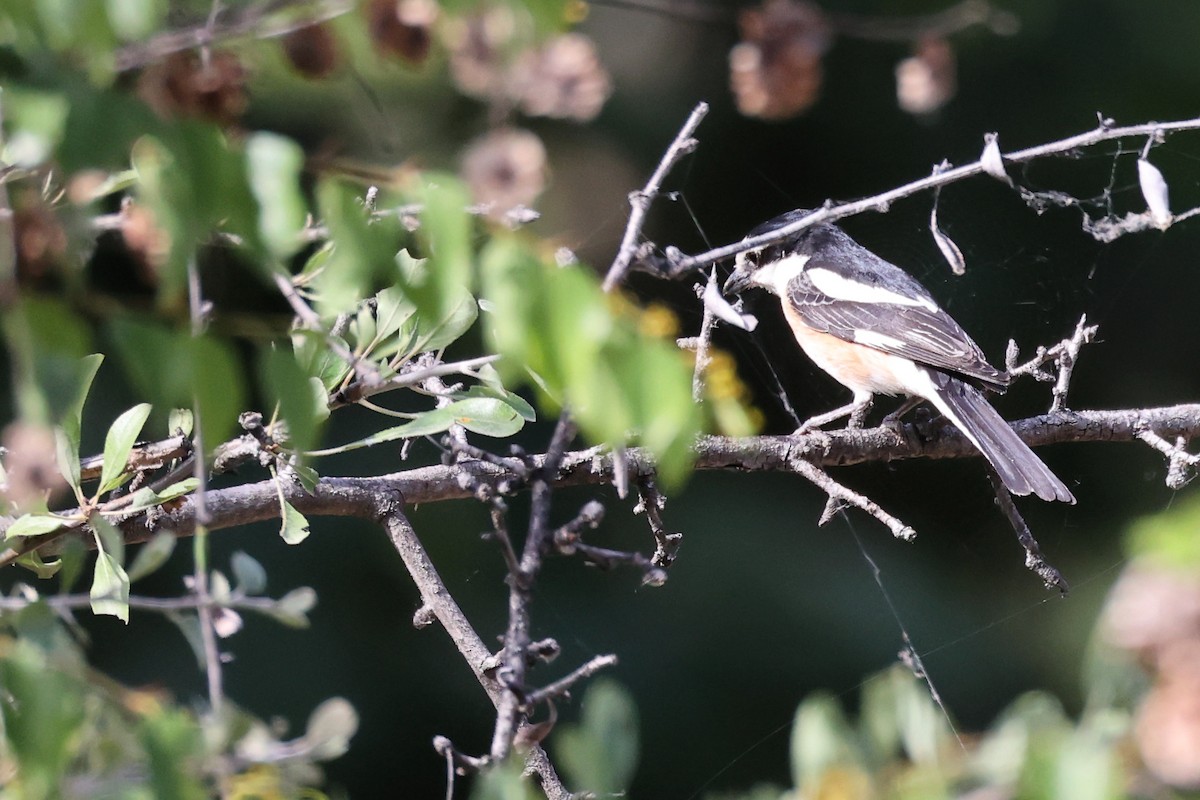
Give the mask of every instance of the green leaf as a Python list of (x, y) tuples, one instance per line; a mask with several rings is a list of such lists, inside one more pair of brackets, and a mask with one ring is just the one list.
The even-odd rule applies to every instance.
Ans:
[(170, 485), (158, 493), (150, 487), (144, 487), (134, 492), (130, 500), (129, 505), (121, 508), (121, 513), (138, 511), (164, 503), (195, 490), (199, 483), (197, 478), (188, 478)]
[(305, 540), (310, 535), (309, 523), (306, 517), (286, 500), (282, 504), (282, 522), (280, 530), (280, 535), (286, 543), (293, 545), (298, 544)]
[(807, 794), (819, 787), (828, 770), (841, 767), (857, 767), (862, 760), (852, 731), (837, 698), (827, 692), (817, 692), (806, 697), (797, 710), (791, 734), (791, 762), (794, 788)]
[(72, 401), (62, 415), (60, 425), (56, 430), (57, 459), (60, 470), (69, 485), (79, 493), (80, 485), (80, 457), (79, 453), (82, 427), (82, 411), (95, 376), (104, 357), (100, 354), (92, 354), (80, 360), (77, 375), (77, 384)]
[(169, 531), (160, 531), (140, 547), (128, 571), (128, 580), (132, 583), (158, 570), (171, 556), (175, 548), (177, 541), (175, 534)]
[(495, 438), (501, 438), (513, 435), (523, 427), (524, 421), (521, 414), (505, 401), (488, 397), (475, 397), (454, 402), (444, 407), (422, 413), (412, 420), (400, 425), (385, 429), (365, 438), (348, 444), (311, 453), (315, 455), (331, 455), (397, 440), (441, 433), (457, 423), (470, 431)]
[(144, 403), (133, 407), (122, 414), (114, 421), (107, 432), (103, 456), (103, 462), (98, 494), (102, 494), (116, 488), (121, 482), (130, 453), (135, 442), (151, 411), (151, 405)]
[(49, 562), (44, 561), (37, 550), (32, 550), (19, 557), (15, 563), (35, 573), (39, 579), (47, 579), (57, 574), (64, 563), (59, 558)]
[(231, 559), (231, 565), (237, 584), (238, 590), (247, 595), (258, 595), (265, 591), (267, 584), (267, 573), (259, 562), (241, 550), (234, 552)]
[(481, 277), (489, 314), (483, 326), (490, 350), (505, 356), (496, 368), (510, 386), (532, 374), (538, 376), (539, 404), (555, 408), (565, 403), (578, 421), (583, 432), (592, 442), (624, 445), (632, 436), (653, 453), (664, 482), (677, 484), (688, 474), (692, 457), (691, 449), (702, 422), (701, 409), (691, 400), (691, 368), (672, 342), (643, 333), (638, 327), (635, 310), (614, 311), (614, 301), (601, 291), (596, 277), (578, 264), (560, 268), (544, 262), (533, 248), (514, 235), (494, 237), (481, 254)]
[(358, 730), (358, 716), (351, 704), (343, 698), (335, 697), (322, 702), (312, 713), (307, 723), (304, 738), (309, 747), (312, 758), (319, 760), (331, 760), (344, 754), (349, 749), (349, 742)]
[(395, 267), (394, 259), (402, 236), (398, 221), (391, 219), (369, 220), (357, 190), (329, 179), (320, 181), (316, 190), (318, 210), (329, 231), (332, 248), (326, 261), (312, 282), (320, 312), (327, 317), (353, 309), (363, 299), (372, 293), (373, 284), (384, 279), (392, 283)]
[(506, 391), (501, 387), (486, 385), (476, 385), (466, 391), (455, 392), (451, 396), (457, 400), (475, 398), (493, 398), (501, 401), (508, 405), (526, 421), (531, 422), (536, 420), (536, 413), (533, 407), (523, 398), (515, 393)]
[(306, 492), (311, 495), (315, 491), (321, 475), (313, 468), (302, 464), (293, 465), (293, 469), (297, 478)]
[(310, 625), (307, 615), (315, 606), (317, 601), (316, 592), (310, 587), (300, 587), (291, 591), (275, 602), (273, 606), (262, 611), (282, 624), (295, 628), (306, 628)]
[(572, 782), (589, 791), (604, 794), (623, 793), (632, 781), (637, 765), (640, 746), (636, 708), (629, 692), (615, 682), (601, 679), (590, 685), (583, 697), (581, 723), (576, 726), (564, 726), (553, 740), (555, 753)]
[(193, 411), (189, 408), (173, 408), (168, 415), (167, 436), (175, 436), (181, 434), (186, 437), (190, 436), (193, 430), (194, 420), (194, 416)]
[(311, 449), (316, 442), (321, 422), (329, 415), (324, 390), (318, 395), (314, 392), (308, 375), (297, 362), (296, 356), (292, 352), (272, 346), (260, 351), (260, 386), (287, 425), (290, 449), (301, 452)]
[(165, 21), (168, 8), (167, 0), (106, 0), (105, 4), (109, 21), (116, 35), (124, 41), (131, 42), (143, 40), (158, 29)]
[(298, 235), (305, 225), (308, 210), (300, 185), (300, 177), (304, 164), (304, 154), (299, 145), (291, 139), (274, 134), (258, 132), (251, 135), (245, 145), (250, 188), (259, 206), (258, 228), (268, 251), (279, 261), (284, 261), (294, 254), (300, 243)]
[(470, 800), (539, 800), (545, 795), (535, 789), (532, 779), (523, 774), (524, 764), (517, 758), (511, 758), (505, 762), (488, 766), (473, 780)]
[(428, 263), (422, 273), (422, 280), (409, 288), (409, 292), (425, 319), (447, 320), (460, 302), (464, 291), (469, 291), (472, 283), (473, 260), (471, 244), (471, 221), (466, 209), (470, 202), (470, 195), (460, 181), (448, 175), (432, 175), (418, 192), (418, 200), (422, 205), (420, 235), (429, 255)]
[(111, 555), (99, 548), (90, 593), (92, 612), (98, 615), (113, 615), (128, 624), (129, 612), (128, 600), (130, 579), (120, 564)]
[(18, 537), (28, 537), (46, 534), (68, 525), (74, 524), (78, 520), (52, 515), (44, 515), (24, 514), (10, 525), (4, 534), (6, 540)]

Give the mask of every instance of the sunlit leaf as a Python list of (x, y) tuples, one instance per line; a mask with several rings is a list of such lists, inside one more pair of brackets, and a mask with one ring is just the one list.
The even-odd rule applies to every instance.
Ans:
[(512, 406), (502, 400), (488, 397), (475, 397), (454, 402), (446, 406), (422, 413), (409, 422), (383, 430), (357, 441), (337, 447), (314, 452), (313, 455), (331, 455), (397, 440), (441, 433), (457, 423), (470, 431), (492, 437), (501, 438), (513, 435), (523, 427), (524, 419)]
[(32, 550), (19, 557), (15, 563), (35, 573), (39, 579), (47, 579), (57, 574), (61, 570), (62, 564), (61, 559), (56, 559), (46, 562), (37, 550)]
[(282, 261), (292, 255), (300, 244), (298, 235), (305, 225), (307, 214), (307, 207), (300, 185), (300, 175), (304, 165), (304, 152), (294, 140), (274, 134), (259, 132), (251, 135), (245, 145), (250, 187), (258, 203), (259, 211), (258, 225), (261, 236), (269, 252), (278, 260)]
[(98, 615), (112, 615), (127, 623), (129, 618), (129, 578), (120, 564), (108, 553), (98, 549), (90, 594), (92, 612)]
[(300, 366), (292, 351), (269, 347), (260, 352), (260, 386), (287, 425), (290, 448), (302, 452), (312, 448), (317, 437), (320, 423), (329, 414), (323, 391), (319, 397), (314, 395), (309, 382), (309, 376)]
[(104, 449), (102, 471), (98, 492), (102, 494), (111, 490), (120, 484), (132, 448), (151, 411), (150, 404), (143, 403), (133, 407), (120, 415), (112, 424), (107, 432)]
[(281, 522), (280, 535), (286, 543), (293, 545), (303, 542), (310, 535), (309, 523), (305, 516), (287, 501), (283, 501), (281, 509)]
[(10, 539), (18, 537), (24, 537), (37, 536), (55, 531), (64, 526), (73, 523), (70, 519), (53, 515), (42, 515), (24, 514), (10, 525), (5, 532), (5, 538)]

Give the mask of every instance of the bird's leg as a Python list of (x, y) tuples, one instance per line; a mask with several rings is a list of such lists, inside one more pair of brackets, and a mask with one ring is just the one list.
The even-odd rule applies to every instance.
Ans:
[(802, 434), (844, 417), (850, 416), (850, 427), (861, 427), (862, 421), (872, 406), (872, 395), (866, 392), (860, 393), (856, 392), (854, 398), (851, 403), (828, 412), (812, 417), (806, 421), (796, 430), (794, 435)]
[(909, 396), (897, 409), (885, 416), (881, 422), (881, 427), (898, 428), (902, 417), (917, 406), (924, 402), (924, 398), (913, 396)]

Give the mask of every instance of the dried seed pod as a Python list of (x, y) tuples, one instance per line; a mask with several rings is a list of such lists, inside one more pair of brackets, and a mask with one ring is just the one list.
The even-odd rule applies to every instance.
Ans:
[(511, 208), (531, 204), (545, 188), (546, 174), (546, 150), (540, 139), (529, 131), (517, 129), (499, 129), (491, 132), (473, 142), (468, 148), (463, 158), (462, 174), (476, 202), (486, 207), (489, 217), (500, 221)]
[(414, 65), (420, 65), (428, 58), (432, 44), (432, 28), (439, 15), (439, 8), (435, 0), (372, 0), (367, 10), (367, 24), (370, 37), (377, 51), (386, 56), (394, 56)]
[(914, 55), (900, 62), (896, 67), (897, 99), (901, 109), (912, 114), (929, 114), (940, 108), (954, 96), (957, 87), (956, 62), (954, 51), (946, 40), (934, 37), (924, 38), (918, 45)]
[(329, 76), (341, 62), (341, 55), (336, 38), (330, 26), (322, 23), (299, 28), (281, 39), (281, 46), (288, 61), (299, 74), (310, 79), (321, 79)]
[(513, 98), (518, 101), (523, 112), (529, 115), (589, 121), (598, 115), (612, 90), (611, 79), (600, 60), (593, 41), (582, 34), (568, 33), (550, 39), (537, 49), (523, 54), (514, 66), (510, 87)]
[(831, 41), (830, 27), (821, 8), (805, 0), (768, 0), (762, 6), (743, 10), (738, 17), (743, 40), (730, 51), (730, 82), (739, 111), (744, 115), (768, 119), (783, 119), (798, 115), (808, 109), (818, 97), (822, 81), (822, 59)]

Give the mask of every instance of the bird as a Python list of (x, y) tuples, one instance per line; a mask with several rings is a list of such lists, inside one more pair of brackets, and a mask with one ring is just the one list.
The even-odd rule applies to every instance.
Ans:
[[(899, 267), (874, 254), (832, 223), (820, 223), (766, 247), (741, 253), (722, 291), (737, 295), (751, 288), (763, 288), (780, 298), (783, 313), (801, 349), (821, 369), (854, 393), (852, 403), (808, 419), (796, 432), (801, 434), (848, 416), (852, 427), (861, 424), (876, 394), (910, 398), (884, 421), (889, 423), (923, 400), (929, 403), (980, 451), (1012, 495), (1035, 495), (1043, 500), (1076, 503), (1072, 493), (1017, 435), (986, 398), (982, 390), (1005, 391), (1011, 379), (1008, 373), (990, 365), (981, 349), (920, 283)], [(798, 208), (751, 230), (747, 240), (800, 220), (812, 212)]]

